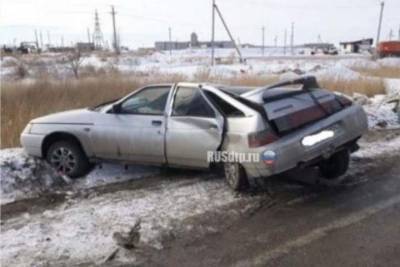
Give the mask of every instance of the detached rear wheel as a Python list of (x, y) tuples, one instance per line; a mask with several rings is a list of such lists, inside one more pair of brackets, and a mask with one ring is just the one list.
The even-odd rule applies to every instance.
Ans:
[(249, 185), (246, 173), (243, 167), (238, 163), (225, 163), (224, 165), (224, 169), (225, 177), (226, 181), (231, 188), (236, 191), (240, 191), (246, 189)]
[(83, 176), (87, 174), (91, 170), (91, 165), (83, 150), (81, 148), (76, 142), (70, 141), (57, 141), (51, 145), (47, 151), (46, 159), (57, 171), (70, 177), (75, 178)]
[(324, 160), (320, 163), (319, 168), (321, 175), (325, 178), (330, 179), (334, 179), (345, 174), (349, 166), (350, 156), (350, 152), (346, 149), (335, 153), (328, 159)]

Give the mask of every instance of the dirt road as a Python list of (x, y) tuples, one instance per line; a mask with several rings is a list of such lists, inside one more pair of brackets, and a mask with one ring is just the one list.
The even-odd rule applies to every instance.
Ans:
[[(354, 177), (359, 183), (318, 190), (316, 189), (309, 199), (290, 200), (284, 204), (279, 203), (275, 206), (264, 206), (251, 216), (242, 218), (229, 227), (217, 233), (207, 235), (193, 242), (186, 243), (179, 240), (170, 244), (170, 248), (148, 258), (149, 264), (159, 266), (317, 266), (400, 266), (400, 172), (399, 155), (390, 158), (375, 159), (369, 167), (365, 176)], [(380, 167), (371, 167), (380, 160)], [(361, 161), (356, 164), (368, 164)]]

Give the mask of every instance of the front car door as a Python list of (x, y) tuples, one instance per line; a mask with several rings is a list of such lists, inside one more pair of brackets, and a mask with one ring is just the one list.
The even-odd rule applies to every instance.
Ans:
[(120, 101), (117, 110), (111, 109), (101, 117), (103, 118), (97, 121), (91, 138), (93, 142), (97, 156), (103, 158), (132, 161), (142, 163), (150, 163), (161, 164), (165, 163), (164, 146), (165, 122), (165, 107), (171, 90), (171, 86), (154, 86), (150, 87), (146, 87)]
[(224, 121), (222, 117), (205, 96), (203, 90), (197, 87), (186, 85), (178, 85), (175, 89), (172, 104), (170, 108), (167, 124), (166, 141), (166, 153), (168, 164), (173, 165), (193, 167), (208, 167), (207, 154), (217, 150), (221, 143), (223, 130)]

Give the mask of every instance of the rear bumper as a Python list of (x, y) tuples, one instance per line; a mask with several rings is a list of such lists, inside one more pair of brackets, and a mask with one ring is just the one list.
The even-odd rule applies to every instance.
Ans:
[[(347, 108), (309, 126), (289, 134), (283, 137), (277, 141), (269, 145), (257, 149), (257, 153), (262, 153), (267, 150), (275, 151), (276, 157), (274, 164), (268, 165), (261, 161), (256, 163), (248, 163), (243, 165), (246, 170), (248, 177), (252, 178), (259, 177), (265, 177), (283, 172), (321, 157), (326, 157), (341, 149), (346, 145), (350, 145), (365, 132), (368, 128), (367, 118), (365, 113), (360, 105), (353, 105)], [(320, 132), (325, 129), (334, 129), (335, 133), (334, 137), (320, 142), (312, 146), (306, 147), (302, 145), (302, 139), (306, 136)]]

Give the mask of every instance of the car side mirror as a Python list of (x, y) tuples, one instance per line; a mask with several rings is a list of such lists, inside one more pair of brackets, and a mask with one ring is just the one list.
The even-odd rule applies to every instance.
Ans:
[(121, 106), (118, 102), (118, 104), (113, 104), (111, 110), (111, 112), (117, 114), (121, 112)]

